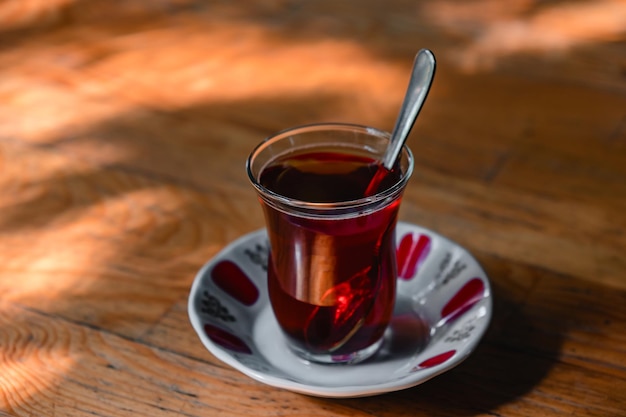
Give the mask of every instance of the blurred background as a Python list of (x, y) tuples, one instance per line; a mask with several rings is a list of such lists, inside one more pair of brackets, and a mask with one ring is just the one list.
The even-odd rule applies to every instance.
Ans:
[[(626, 192), (624, 155), (626, 139), (626, 0), (531, 0), (313, 1), (281, 0), (259, 1), (130, 0), (122, 2), (98, 0), (0, 0), (0, 149), (3, 232), (60, 222), (67, 226), (105, 200), (115, 222), (131, 229), (150, 225), (134, 224), (132, 210), (191, 211), (172, 198), (152, 200), (143, 208), (115, 206), (126, 195), (160, 187), (150, 182), (181, 185), (210, 196), (212, 205), (239, 217), (223, 222), (223, 229), (210, 231), (224, 242), (263, 224), (259, 212), (232, 206), (257, 204), (245, 178), (244, 161), (254, 145), (269, 134), (290, 126), (321, 121), (337, 121), (364, 124), (388, 130), (392, 129), (417, 49), (427, 47), (438, 57), (438, 70), (431, 94), (408, 142), (417, 157), (416, 179), (409, 186), (423, 211), (404, 214), (405, 218), (454, 235), (467, 244), (463, 231), (474, 223), (459, 224), (463, 211), (445, 213), (460, 202), (448, 200), (428, 208), (435, 197), (422, 187), (458, 187), (458, 194), (480, 194), (477, 201), (497, 191), (521, 199), (530, 219), (537, 197), (565, 198), (557, 207), (544, 200), (539, 211), (562, 222), (565, 234), (583, 213), (570, 210), (557, 214), (572, 201), (593, 207), (599, 200), (604, 206), (595, 225), (600, 228), (607, 217), (622, 218)], [(568, 272), (580, 274), (580, 266), (562, 258)], [(544, 251), (515, 255), (541, 257)], [(493, 210), (505, 218), (502, 206)], [(27, 242), (29, 259), (34, 248)], [(482, 220), (496, 214), (487, 211)], [(589, 242), (589, 235), (576, 237)], [(494, 247), (487, 239), (484, 248)]]
[[(412, 144), (430, 155), (421, 159), (439, 169), (479, 178), (488, 176), (494, 160), (509, 152), (524, 153), (523, 146), (549, 146), (561, 141), (566, 149), (555, 149), (555, 161), (537, 161), (537, 168), (549, 171), (552, 164), (572, 164), (580, 140), (624, 142), (623, 110), (611, 98), (621, 99), (626, 93), (626, 4), (623, 0), (565, 1), (528, 0), (412, 1), (253, 1), (133, 0), (121, 2), (68, 0), (1, 0), (0, 5), (0, 92), (3, 104), (0, 113), (0, 134), (41, 146), (66, 146), (103, 164), (121, 164), (130, 159), (150, 171), (171, 175), (184, 166), (190, 180), (200, 185), (206, 175), (241, 175), (240, 165), (234, 171), (205, 166), (206, 155), (229, 145), (231, 135), (251, 135), (250, 147), (261, 137), (287, 126), (324, 120), (346, 121), (391, 129), (403, 94), (413, 56), (421, 46), (434, 50), (439, 62), (438, 78)], [(608, 113), (596, 132), (577, 132), (575, 121), (600, 111)], [(476, 153), (479, 158), (472, 167), (440, 161), (447, 158), (459, 158), (462, 152)], [(569, 139), (553, 137), (550, 125), (570, 125)], [(554, 111), (549, 122), (541, 109), (548, 104)], [(173, 142), (184, 151), (169, 152)], [(592, 178), (602, 172), (578, 173)], [(604, 175), (610, 178), (610, 162)]]

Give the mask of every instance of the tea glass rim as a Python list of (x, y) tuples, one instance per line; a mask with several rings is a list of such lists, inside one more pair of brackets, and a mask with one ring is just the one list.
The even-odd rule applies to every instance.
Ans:
[[(406, 156), (408, 163), (400, 179), (392, 185), (370, 196), (357, 199), (333, 202), (313, 202), (286, 197), (267, 188), (260, 184), (252, 169), (253, 160), (259, 153), (272, 144), (290, 135), (300, 134), (318, 131), (354, 131), (362, 134), (385, 139), (389, 141), (391, 137), (391, 133), (375, 128), (358, 124), (330, 122), (301, 125), (287, 128), (270, 135), (254, 147), (246, 162), (246, 170), (250, 181), (263, 199), (273, 205), (278, 204), (286, 207), (303, 210), (309, 214), (320, 213), (327, 211), (333, 213), (337, 211), (364, 208), (374, 205), (400, 193), (411, 176), (414, 168), (414, 157), (409, 147), (405, 144), (402, 149)], [(267, 164), (258, 170), (259, 175)]]

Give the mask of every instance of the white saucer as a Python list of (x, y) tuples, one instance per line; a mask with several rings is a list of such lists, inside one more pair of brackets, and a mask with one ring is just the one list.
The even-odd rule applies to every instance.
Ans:
[(221, 251), (199, 271), (192, 286), (188, 304), (190, 321), (206, 348), (219, 359), (254, 379), (269, 385), (310, 395), (325, 397), (355, 397), (372, 395), (403, 389), (420, 384), (462, 362), (472, 352), (487, 329), (492, 313), (492, 297), (488, 278), (476, 260), (463, 248), (436, 233), (415, 225), (399, 222), (396, 231), (398, 258), (398, 295), (393, 319), (381, 348), (375, 356), (357, 365), (325, 365), (309, 363), (296, 357), (287, 346), (269, 304), (266, 286), (266, 269), (268, 246), (266, 231), (262, 230), (243, 236)]

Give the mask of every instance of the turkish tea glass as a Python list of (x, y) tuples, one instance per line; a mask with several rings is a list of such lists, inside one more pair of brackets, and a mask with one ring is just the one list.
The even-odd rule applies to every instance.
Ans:
[(256, 147), (247, 160), (247, 174), (257, 193), (264, 213), (270, 248), (267, 283), (271, 307), (290, 348), (302, 359), (319, 363), (357, 363), (373, 355), (380, 347), (393, 312), (396, 290), (395, 226), (402, 195), (413, 168), (413, 156), (405, 145), (393, 169), (383, 173), (382, 181), (372, 190), (374, 178), (380, 178), (381, 160), (390, 138), (389, 133), (365, 126), (342, 124), (316, 124), (288, 129), (268, 138)]

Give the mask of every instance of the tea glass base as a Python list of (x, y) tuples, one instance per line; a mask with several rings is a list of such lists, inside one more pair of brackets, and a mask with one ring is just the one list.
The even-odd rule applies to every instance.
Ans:
[(314, 354), (292, 345), (293, 344), (288, 343), (289, 347), (297, 356), (306, 361), (322, 364), (351, 365), (359, 363), (373, 356), (380, 348), (383, 343), (383, 336), (377, 342), (361, 350), (348, 354), (336, 355), (330, 354)]

